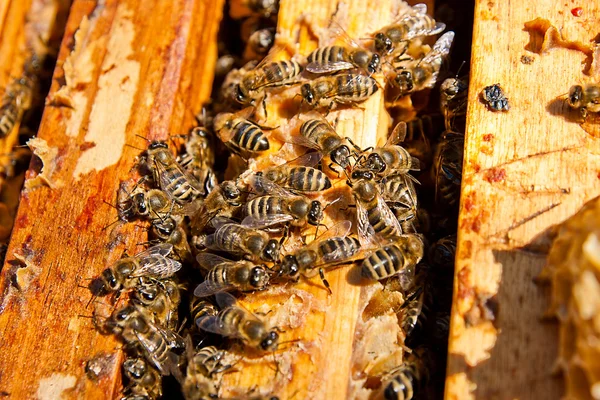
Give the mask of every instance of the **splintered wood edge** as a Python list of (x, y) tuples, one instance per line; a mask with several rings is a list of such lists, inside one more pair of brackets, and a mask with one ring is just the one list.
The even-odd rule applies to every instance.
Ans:
[[(103, 202), (114, 204), (120, 181), (136, 179), (132, 166), (140, 151), (124, 145), (145, 148), (146, 142), (135, 135), (164, 140), (171, 134), (185, 133), (195, 122), (194, 115), (208, 98), (217, 54), (216, 37), (223, 6), (223, 1), (191, 0), (145, 2), (109, 0), (101, 3), (80, 0), (73, 3), (38, 138), (50, 155), (56, 150), (54, 158), (44, 161), (55, 169), (50, 178), (52, 188), (44, 185), (23, 191), (15, 226), (0, 279), (0, 368), (2, 375), (0, 390), (16, 398), (116, 398), (120, 385), (120, 343), (112, 336), (101, 336), (88, 318), (94, 310), (105, 317), (114, 309), (105, 298), (86, 309), (91, 293), (86, 287), (91, 279), (121, 256), (125, 249), (133, 255), (146, 240), (146, 228), (141, 222), (108, 226), (117, 219), (116, 210)], [(40, 166), (34, 163), (27, 176), (30, 182), (39, 172)], [(94, 366), (86, 373), (85, 366), (91, 358)]]
[[(559, 30), (564, 39), (589, 44), (598, 33), (594, 17), (599, 11), (598, 1), (582, 3), (582, 17), (576, 17), (570, 11), (576, 4), (545, 0), (532, 4), (478, 0), (476, 4), (472, 53), (468, 112), (453, 302), (445, 399), (487, 399), (499, 395), (512, 398), (559, 398), (563, 392), (561, 380), (551, 375), (557, 352), (557, 325), (541, 320), (549, 303), (547, 291), (533, 282), (545, 263), (544, 246), (548, 228), (572, 215), (584, 202), (598, 194), (600, 173), (599, 141), (584, 130), (566, 104), (565, 96), (571, 85), (597, 81), (597, 77), (584, 74), (587, 56), (581, 52), (558, 47), (539, 54), (543, 36), (525, 31), (525, 24), (539, 17), (547, 19)], [(508, 112), (495, 113), (486, 109), (479, 96), (484, 86), (500, 83), (512, 107)], [(486, 314), (496, 316), (491, 321)]]
[[(284, 399), (307, 398), (351, 398), (357, 388), (352, 388), (353, 365), (356, 342), (356, 329), (367, 300), (373, 292), (374, 287), (382, 287), (378, 282), (364, 287), (349, 283), (356, 267), (344, 267), (327, 273), (333, 294), (329, 295), (318, 277), (282, 287), (275, 286), (267, 291), (244, 296), (243, 303), (250, 309), (268, 313), (265, 318), (271, 321), (278, 320), (284, 324), (294, 320), (298, 324), (292, 328), (283, 326), (285, 332), (280, 335), (280, 342), (298, 341), (281, 346), (288, 349), (241, 362), (239, 367), (225, 373), (220, 381), (221, 395), (226, 397), (246, 393), (270, 393)], [(398, 4), (391, 0), (377, 3), (377, 7), (370, 7), (367, 1), (357, 0), (343, 2), (331, 1), (300, 1), (281, 0), (277, 30), (277, 42), (287, 48), (291, 47), (304, 56), (318, 46), (318, 29), (326, 29), (333, 18), (345, 28), (351, 37), (364, 37), (391, 22), (397, 11)], [(379, 91), (357, 108), (347, 108), (340, 111), (333, 111), (327, 118), (331, 121), (336, 119), (336, 131), (342, 137), (346, 136), (362, 147), (374, 146), (387, 135), (390, 121), (383, 104), (383, 90)], [(352, 202), (344, 177), (324, 197), (330, 201), (337, 195), (342, 195)], [(308, 311), (308, 315), (280, 317), (282, 308), (299, 303)], [(328, 225), (344, 219), (355, 219), (342, 211), (330, 210), (324, 222)], [(265, 124), (275, 126), (289, 124), (288, 120), (273, 114), (269, 105), (269, 119)], [(381, 75), (378, 79), (383, 87), (384, 81)], [(279, 363), (280, 371), (274, 366)]]

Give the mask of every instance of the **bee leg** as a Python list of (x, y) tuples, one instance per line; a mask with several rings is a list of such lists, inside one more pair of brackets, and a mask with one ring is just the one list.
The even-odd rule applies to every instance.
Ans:
[(268, 115), (266, 103), (266, 97), (267, 97), (266, 93), (265, 93), (262, 98), (262, 104), (265, 116), (265, 119), (268, 119)]
[(341, 178), (341, 173), (339, 172), (337, 168), (335, 168), (335, 164), (333, 162), (328, 165), (329, 169), (336, 173), (339, 180), (340, 176)]
[(327, 280), (324, 275), (324, 271), (323, 268), (319, 268), (319, 274), (322, 281), (324, 285), (329, 292), (330, 296), (332, 294), (332, 290), (331, 290), (329, 282)]

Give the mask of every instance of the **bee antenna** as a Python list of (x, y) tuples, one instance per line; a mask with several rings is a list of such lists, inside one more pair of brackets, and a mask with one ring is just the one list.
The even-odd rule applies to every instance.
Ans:
[(111, 203), (110, 203), (107, 201), (103, 199), (102, 201), (106, 204), (115, 209), (118, 210), (118, 207), (115, 206)]
[(467, 61), (463, 60), (458, 70), (457, 69), (457, 73), (455, 77), (457, 80), (458, 78), (458, 77), (463, 66), (464, 66), (466, 62)]
[(151, 140), (145, 137), (138, 134), (134, 135), (136, 136), (143, 139), (148, 142), (149, 142), (150, 144)]
[(119, 219), (116, 220), (108, 225), (106, 225), (103, 229), (102, 227), (102, 231), (104, 231), (111, 226), (119, 222), (121, 220)]
[(124, 145), (135, 149), (141, 151), (146, 151), (143, 149), (141, 149), (132, 145), (128, 144), (126, 144)]

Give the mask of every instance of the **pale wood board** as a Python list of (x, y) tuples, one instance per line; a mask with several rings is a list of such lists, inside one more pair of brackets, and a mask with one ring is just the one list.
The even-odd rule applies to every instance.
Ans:
[[(600, 142), (584, 130), (566, 104), (565, 97), (571, 85), (598, 81), (598, 75), (587, 76), (583, 72), (585, 55), (579, 51), (556, 48), (540, 55), (526, 50), (531, 35), (523, 29), (525, 23), (540, 17), (550, 20), (567, 40), (580, 40), (587, 45), (598, 35), (597, 20), (599, 7), (597, 2), (564, 1), (510, 2), (480, 0), (476, 3), (471, 66), (468, 115), (459, 225), (457, 257), (446, 388), (446, 399), (559, 399), (563, 391), (561, 380), (551, 374), (557, 351), (557, 325), (541, 319), (549, 303), (546, 289), (533, 282), (545, 263), (545, 254), (533, 252), (543, 240), (546, 230), (575, 213), (584, 202), (598, 195), (600, 188)], [(484, 86), (500, 83), (510, 100), (511, 110), (505, 113), (490, 112), (478, 99)], [(496, 296), (498, 307), (495, 321), (477, 320), (477, 295)], [(582, 6), (582, 15), (575, 18), (570, 9)], [(465, 323), (464, 313), (470, 314), (470, 325)], [(531, 57), (530, 63), (522, 56)]]
[[(90, 319), (94, 307), (85, 308), (92, 295), (85, 285), (126, 251), (132, 254), (143, 247), (146, 229), (141, 223), (119, 224), (103, 229), (117, 218), (116, 211), (104, 202), (114, 204), (120, 181), (135, 178), (132, 168), (139, 151), (125, 144), (143, 148), (147, 143), (135, 135), (165, 140), (171, 134), (185, 133), (194, 123), (194, 115), (209, 97), (216, 54), (216, 34), (221, 17), (223, 2), (211, 0), (146, 1), (141, 3), (133, 0), (96, 2), (81, 0), (73, 4), (46, 108), (38, 136), (58, 151), (57, 157), (45, 167), (56, 167), (51, 179), (55, 187), (42, 186), (23, 192), (14, 230), (0, 279), (0, 392), (12, 398), (119, 398), (121, 346), (113, 336), (102, 336), (94, 327)], [(65, 84), (65, 68), (67, 59), (74, 63), (76, 72), (66, 93), (71, 100), (69, 107), (55, 95)], [(88, 360), (98, 355), (103, 367), (95, 381), (86, 378), (85, 367)], [(96, 308), (104, 317), (111, 312), (113, 306), (96, 304)], [(39, 171), (39, 163), (33, 163), (27, 180), (31, 182)], [(73, 35), (83, 27), (76, 41)]]

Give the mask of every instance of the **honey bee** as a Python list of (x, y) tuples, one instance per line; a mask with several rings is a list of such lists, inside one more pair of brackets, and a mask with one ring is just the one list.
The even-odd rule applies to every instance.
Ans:
[[(487, 86), (482, 90), (481, 97), (484, 102), (489, 110), (494, 111), (508, 111), (510, 108), (508, 100), (499, 84), (495, 84), (493, 85)], [(569, 100), (578, 96), (570, 93)], [(598, 88), (596, 93), (596, 95), (600, 95), (600, 88)], [(597, 109), (600, 110), (600, 107)]]
[(301, 275), (307, 278), (315, 276), (318, 272), (326, 288), (331, 292), (330, 286), (324, 275), (324, 269), (329, 266), (339, 265), (353, 258), (360, 251), (360, 244), (357, 238), (348, 236), (352, 225), (351, 221), (343, 221), (330, 228), (323, 234), (308, 245), (304, 246), (290, 254), (285, 255), (281, 263), (276, 269), (278, 277), (282, 277), (287, 279), (298, 280)]
[(189, 363), (187, 367), (188, 370), (181, 386), (182, 394), (186, 400), (193, 400), (218, 399), (218, 390), (214, 381), (209, 377), (199, 374), (195, 374), (193, 370), (194, 364)]
[(218, 314), (218, 310), (213, 304), (206, 300), (198, 297), (193, 296), (190, 300), (190, 311), (192, 320), (194, 321), (194, 325), (198, 326), (198, 323), (206, 317), (215, 316)]
[(409, 58), (400, 59), (394, 62), (395, 74), (390, 82), (391, 84), (399, 89), (399, 95), (403, 95), (429, 88), (434, 87), (442, 65), (450, 51), (454, 37), (454, 32), (450, 31), (442, 35), (436, 42), (430, 52), (426, 54), (423, 58), (416, 60)]
[(319, 47), (308, 55), (307, 60), (308, 64), (306, 68), (309, 72), (317, 74), (330, 74), (336, 72), (350, 69), (359, 68), (365, 71), (370, 75), (380, 71), (381, 67), (381, 59), (379, 54), (371, 52), (361, 46), (348, 36), (347, 34), (338, 24), (334, 23), (330, 30), (330, 35), (342, 40), (344, 43), (343, 47), (338, 45)]
[[(445, 129), (464, 132), (464, 118), (466, 114), (468, 101), (468, 81), (456, 77), (454, 78), (448, 78), (441, 83), (440, 90), (440, 108), (444, 116), (445, 122)], [(455, 119), (460, 118), (460, 124), (456, 125)]]
[(143, 358), (128, 358), (123, 363), (123, 373), (129, 381), (129, 385), (125, 388), (135, 396), (144, 396), (147, 398), (155, 399), (162, 396), (162, 382), (161, 377), (158, 371), (147, 363)]
[(157, 219), (162, 220), (172, 214), (178, 214), (182, 209), (167, 193), (159, 189), (155, 189), (145, 190), (136, 185), (130, 194), (121, 187), (119, 191), (119, 200), (117, 204), (117, 209), (119, 213), (119, 219), (126, 221), (130, 221), (136, 217), (147, 218), (151, 220)]
[(567, 100), (570, 107), (580, 110), (582, 118), (586, 118), (588, 112), (600, 112), (600, 86), (593, 84), (588, 84), (584, 86), (575, 85), (570, 88)]
[(227, 353), (226, 351), (218, 349), (214, 346), (207, 346), (193, 352), (191, 355), (188, 366), (188, 376), (191, 372), (194, 374), (201, 374), (207, 377), (211, 377), (232, 367), (228, 364), (222, 364)]
[(276, 330), (268, 327), (267, 324), (252, 313), (239, 305), (234, 297), (225, 292), (219, 292), (215, 296), (220, 309), (219, 313), (215, 316), (208, 316), (201, 319), (198, 324), (201, 329), (227, 337), (235, 338), (239, 339), (248, 346), (257, 350), (270, 351), (276, 350), (278, 346), (279, 335)]
[(187, 238), (187, 234), (181, 223), (182, 219), (180, 216), (169, 216), (164, 219), (154, 219), (152, 222), (152, 229), (151, 227), (152, 236), (158, 241), (173, 245), (173, 253), (179, 261), (191, 261), (191, 250)]
[(407, 400), (416, 399), (419, 392), (426, 383), (428, 379), (428, 375), (425, 369), (425, 364), (419, 355), (414, 352), (409, 354), (403, 364), (389, 372), (382, 384), (382, 397), (386, 400)]
[(412, 287), (405, 293), (406, 299), (401, 309), (401, 326), (406, 338), (405, 343), (415, 336), (415, 328), (422, 328), (423, 323), (426, 318), (425, 312), (428, 308), (426, 301), (429, 302), (428, 296), (430, 295), (427, 271), (428, 267), (419, 263), (419, 269), (414, 278)]
[(349, 180), (346, 183), (351, 187), (357, 210), (357, 222), (359, 238), (362, 246), (367, 247), (371, 243), (387, 243), (402, 235), (402, 228), (398, 220), (387, 205), (381, 195), (377, 184), (374, 180), (374, 175), (369, 171), (364, 171), (358, 170), (353, 172), (353, 181)]
[(247, 202), (243, 207), (243, 213), (245, 217), (241, 224), (254, 228), (262, 228), (285, 223), (291, 224), (292, 226), (303, 227), (307, 224), (318, 226), (323, 218), (323, 206), (318, 200), (312, 200), (300, 195), (294, 195), (270, 181), (259, 175), (252, 175), (250, 184), (257, 193), (268, 193), (268, 194), (255, 197)]
[(141, 278), (141, 283), (134, 289), (132, 301), (137, 304), (143, 307), (154, 315), (154, 319), (160, 324), (170, 329), (174, 329), (177, 322), (178, 308), (181, 298), (179, 286), (173, 279), (156, 280)]
[(25, 62), (23, 74), (21, 78), (13, 80), (6, 88), (5, 93), (0, 104), (0, 138), (8, 136), (21, 121), (24, 114), (32, 105), (34, 92), (38, 83), (37, 73), (40, 67), (40, 60), (34, 55)]
[(395, 174), (397, 175), (388, 176), (382, 179), (379, 185), (379, 190), (383, 199), (399, 221), (403, 232), (414, 232), (414, 224), (418, 214), (418, 204), (416, 190), (413, 181), (403, 174)]
[(457, 206), (460, 194), (464, 146), (464, 134), (448, 131), (443, 134), (441, 140), (438, 145), (434, 159), (434, 168), (433, 168), (435, 183), (435, 202), (438, 207), (443, 210), (453, 209)]
[(191, 217), (190, 226), (192, 235), (197, 235), (201, 233), (209, 222), (214, 218), (219, 216), (231, 218), (236, 211), (241, 207), (245, 200), (246, 192), (234, 181), (229, 180), (221, 183), (209, 194), (203, 202), (199, 210)]
[(424, 251), (424, 243), (422, 237), (416, 234), (405, 234), (397, 237), (395, 242), (381, 247), (375, 250), (370, 256), (363, 260), (360, 268), (362, 277), (372, 280), (381, 280), (399, 274), (408, 274), (414, 272), (414, 267), (421, 261)]
[(337, 103), (344, 104), (353, 104), (365, 101), (376, 92), (378, 91), (378, 85), (376, 80), (366, 75), (354, 74), (349, 73), (330, 76), (323, 76), (315, 79), (308, 83), (302, 85), (301, 90), (302, 100), (312, 107), (327, 107), (330, 111)]
[(210, 249), (224, 251), (236, 255), (242, 255), (250, 259), (271, 262), (278, 261), (280, 242), (274, 239), (270, 239), (269, 235), (265, 232), (260, 230), (248, 228), (243, 225), (237, 224), (225, 218), (214, 218), (212, 224), (217, 230), (212, 234), (208, 235), (205, 239), (203, 244)]
[(252, 15), (267, 18), (277, 14), (279, 7), (279, 0), (240, 0), (232, 2), (230, 9), (230, 16), (235, 19), (245, 18)]
[(152, 317), (146, 309), (134, 304), (130, 304), (114, 311), (110, 318), (105, 324), (105, 328), (120, 336), (128, 345), (140, 347), (145, 358), (164, 375), (172, 374), (177, 377), (181, 374), (178, 368), (178, 362), (176, 354), (170, 350), (183, 347), (183, 340), (176, 334), (155, 324)]
[(311, 166), (317, 165), (321, 158), (319, 153), (308, 153), (280, 166), (270, 167), (261, 172), (262, 176), (287, 190), (303, 192), (312, 192), (323, 191), (331, 188), (331, 182), (329, 178), (326, 174)]
[(159, 185), (161, 189), (169, 195), (177, 204), (184, 205), (205, 194), (200, 183), (190, 174), (186, 172), (176, 160), (174, 156), (169, 149), (165, 141), (151, 141), (144, 158), (146, 168), (151, 171), (155, 182)]
[(133, 256), (121, 258), (113, 265), (103, 271), (94, 286), (93, 291), (100, 295), (105, 295), (109, 293), (131, 288), (135, 287), (138, 283), (140, 278), (145, 277), (157, 279), (164, 279), (170, 277), (179, 270), (183, 266), (179, 262), (167, 257), (173, 249), (172, 244), (159, 244)]
[(270, 277), (270, 273), (266, 266), (262, 265), (255, 265), (248, 261), (231, 261), (210, 253), (201, 253), (197, 255), (197, 260), (201, 267), (208, 271), (203, 282), (197, 286), (193, 294), (198, 297), (204, 297), (211, 296), (218, 292), (235, 290), (242, 291), (248, 291), (261, 290), (265, 289), (269, 282)]
[[(264, 89), (289, 85), (298, 82), (299, 76), (303, 70), (302, 66), (294, 60), (271, 61), (273, 57), (266, 57), (256, 68), (246, 73), (241, 80), (241, 82), (235, 86), (235, 99), (240, 103), (246, 105), (253, 104), (259, 98), (263, 98), (263, 108), (265, 99)], [(277, 53), (274, 50), (272, 54)]]
[(212, 133), (202, 127), (195, 127), (190, 133), (185, 145), (186, 149), (186, 153), (178, 161), (182, 167), (202, 184), (203, 191), (205, 196), (214, 189), (218, 183), (213, 167), (215, 162), (215, 155), (213, 150)]
[(406, 136), (407, 126), (406, 122), (399, 122), (393, 130), (384, 146), (374, 148), (363, 161), (358, 159), (356, 163), (380, 176), (385, 176), (393, 174), (407, 174), (408, 177), (408, 171), (416, 171), (420, 170), (420, 163), (418, 159), (414, 157), (404, 148), (395, 143), (403, 142)]
[(455, 261), (456, 247), (456, 235), (452, 235), (439, 239), (436, 243), (432, 244), (429, 250), (429, 259), (433, 266), (438, 267), (444, 269), (452, 269), (454, 265)]
[(262, 127), (247, 119), (252, 110), (244, 109), (238, 115), (230, 113), (221, 113), (216, 116), (214, 122), (215, 131), (224, 144), (233, 152), (243, 157), (247, 155), (252, 155), (269, 150), (270, 146), (269, 140)]
[(275, 42), (275, 28), (266, 28), (255, 30), (249, 37), (247, 43), (248, 48), (256, 55), (262, 56), (266, 55), (271, 48)]
[(402, 14), (398, 20), (392, 24), (383, 28), (374, 34), (374, 40), (375, 49), (380, 53), (387, 54), (394, 52), (396, 46), (400, 43), (409, 41), (420, 36), (432, 36), (442, 32), (446, 27), (445, 23), (437, 22), (427, 14), (427, 5), (421, 3), (413, 6), (409, 12)]

